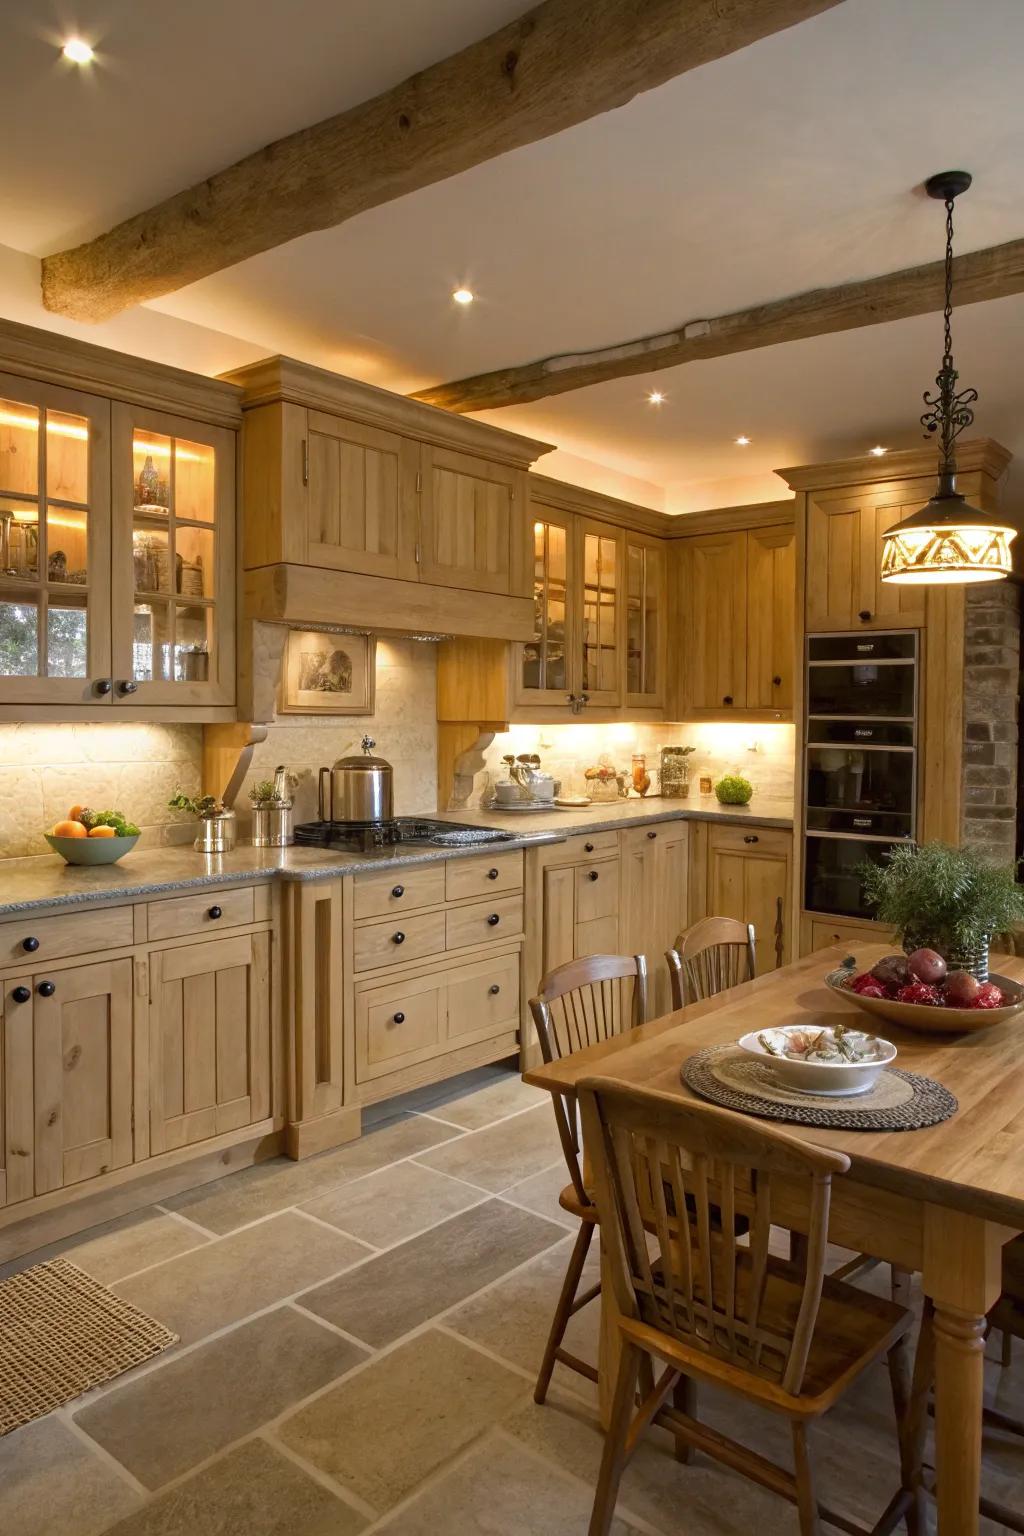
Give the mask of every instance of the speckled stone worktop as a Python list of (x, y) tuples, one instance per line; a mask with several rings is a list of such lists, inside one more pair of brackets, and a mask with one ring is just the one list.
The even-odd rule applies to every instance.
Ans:
[(502, 814), (488, 811), (447, 812), (436, 818), (458, 824), (489, 827), (514, 833), (510, 842), (461, 848), (408, 847), (366, 854), (327, 851), (304, 847), (273, 849), (242, 846), (224, 855), (203, 855), (188, 847), (139, 849), (112, 866), (72, 867), (52, 855), (6, 861), (0, 864), (0, 918), (100, 902), (135, 901), (179, 891), (247, 883), (261, 879), (314, 880), (445, 859), (481, 856), (496, 851), (554, 843), (587, 831), (619, 830), (634, 826), (675, 819), (715, 821), (785, 829), (792, 827), (792, 805), (760, 799), (755, 806), (723, 808), (700, 797), (690, 800), (635, 799), (577, 810)]

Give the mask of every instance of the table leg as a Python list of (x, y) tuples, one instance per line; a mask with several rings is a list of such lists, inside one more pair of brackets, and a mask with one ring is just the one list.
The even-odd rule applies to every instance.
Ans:
[(966, 1313), (938, 1304), (935, 1313), (935, 1429), (938, 1523), (940, 1536), (968, 1536), (978, 1530), (981, 1477), (981, 1450), (985, 1316)]

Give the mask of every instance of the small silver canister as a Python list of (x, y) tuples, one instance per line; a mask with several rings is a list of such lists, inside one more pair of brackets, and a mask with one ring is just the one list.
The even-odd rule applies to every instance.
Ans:
[(279, 802), (271, 802), (252, 807), (252, 844), (256, 847), (283, 847), (290, 846), (294, 843), (292, 802), (288, 800)]
[(214, 815), (202, 818), (199, 824), (199, 833), (194, 844), (195, 850), (205, 853), (221, 853), (233, 851), (236, 845), (237, 827), (235, 810), (225, 809)]

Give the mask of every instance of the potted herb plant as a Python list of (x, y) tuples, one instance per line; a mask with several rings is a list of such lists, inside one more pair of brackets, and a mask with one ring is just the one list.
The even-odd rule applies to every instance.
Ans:
[(234, 848), (236, 839), (236, 819), (234, 810), (225, 807), (222, 801), (211, 795), (190, 796), (180, 789), (176, 789), (168, 802), (169, 809), (186, 811), (200, 820), (200, 832), (194, 843), (195, 850), (209, 853), (230, 851)]
[(895, 847), (880, 865), (869, 863), (859, 867), (864, 893), (878, 921), (891, 924), (906, 953), (928, 947), (942, 955), (951, 969), (967, 970), (981, 981), (987, 980), (989, 946), (993, 937), (1007, 932), (1024, 917), (1024, 887), (1017, 882), (1017, 865), (993, 866), (968, 849), (932, 842), (919, 846), (908, 844)]

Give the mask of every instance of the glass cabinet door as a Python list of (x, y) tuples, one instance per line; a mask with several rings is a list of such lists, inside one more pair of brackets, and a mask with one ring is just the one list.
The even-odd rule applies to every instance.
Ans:
[(105, 703), (110, 697), (109, 403), (90, 395), (0, 374), (0, 703)]
[(657, 707), (663, 702), (665, 655), (665, 557), (662, 545), (626, 534), (626, 704), (641, 707)]
[(576, 688), (576, 680), (572, 675), (573, 650), (572, 633), (575, 603), (571, 582), (574, 560), (571, 517), (535, 505), (533, 528), (533, 576), (534, 638), (516, 649), (516, 693), (519, 704), (566, 707), (570, 695)]
[(621, 611), (622, 572), (624, 541), (621, 533), (603, 524), (582, 522), (582, 629), (581, 640), (582, 662), (582, 690), (591, 704), (616, 705), (622, 702), (621, 662), (622, 658)]
[(118, 404), (114, 406), (113, 433), (114, 537), (113, 650), (115, 703), (123, 704), (229, 705), (234, 699), (234, 433), (172, 416)]

